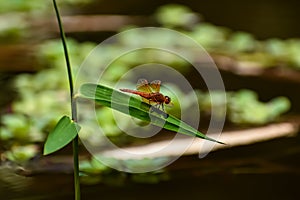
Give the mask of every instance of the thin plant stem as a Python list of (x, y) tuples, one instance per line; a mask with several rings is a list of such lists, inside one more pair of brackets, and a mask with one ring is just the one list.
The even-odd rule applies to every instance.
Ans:
[[(74, 96), (74, 88), (73, 84), (72, 71), (67, 47), (65, 34), (63, 28), (58, 7), (57, 6), (56, 0), (53, 0), (53, 3), (56, 14), (57, 19), (60, 31), (60, 34), (63, 46), (68, 75), (70, 93), (71, 105), (72, 120), (76, 122), (77, 122), (77, 110), (76, 99)], [(73, 158), (74, 178), (75, 199), (76, 200), (80, 200), (81, 197), (80, 192), (79, 171), (78, 147), (78, 139), (79, 141), (78, 134), (73, 140)]]

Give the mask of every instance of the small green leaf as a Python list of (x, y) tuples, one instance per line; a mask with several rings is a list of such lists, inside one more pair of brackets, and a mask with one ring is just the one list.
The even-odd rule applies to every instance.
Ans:
[(133, 97), (129, 95), (105, 86), (88, 83), (84, 84), (80, 87), (80, 93), (81, 97), (94, 100), (100, 104), (106, 106), (144, 121), (150, 122), (154, 125), (173, 131), (181, 133), (187, 135), (194, 136), (222, 144), (225, 143), (220, 142), (205, 135), (179, 119), (160, 110), (154, 108), (150, 105), (146, 103), (139, 99)]
[(80, 130), (80, 126), (72, 120), (67, 116), (63, 116), (59, 121), (53, 131), (50, 132), (47, 139), (45, 143), (44, 150), (43, 154), (46, 155), (50, 154), (62, 148), (72, 141), (76, 136)]

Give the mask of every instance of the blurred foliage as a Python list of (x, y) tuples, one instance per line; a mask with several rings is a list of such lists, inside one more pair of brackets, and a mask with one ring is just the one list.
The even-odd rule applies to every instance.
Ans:
[(36, 145), (28, 144), (30, 145), (17, 146), (13, 146), (10, 150), (3, 153), (2, 156), (4, 158), (8, 160), (19, 164), (23, 164), (34, 157), (39, 153), (39, 150), (37, 146)]
[[(256, 63), (262, 67), (284, 66), (285, 67), (300, 68), (300, 61), (299, 57), (300, 49), (300, 39), (294, 38), (285, 40), (277, 38), (272, 38), (264, 41), (258, 40), (250, 33), (230, 30), (229, 28), (218, 26), (205, 22), (199, 13), (193, 11), (189, 8), (181, 5), (171, 4), (158, 8), (154, 15), (155, 19), (160, 23), (162, 27), (173, 28), (186, 34), (203, 46), (208, 52), (220, 54), (232, 57), (237, 60)], [(23, 41), (30, 37), (31, 19), (46, 19), (52, 12), (52, 1), (46, 1), (42, 3), (38, 0), (25, 1), (15, 0), (7, 1), (1, 0), (0, 14), (0, 42), (5, 43), (22, 40)], [(120, 44), (127, 45), (137, 45), (144, 42), (146, 38), (147, 43), (158, 42), (162, 42), (170, 44), (175, 41), (170, 35), (163, 35), (151, 31), (145, 38), (143, 34), (137, 34), (133, 35), (123, 34), (127, 37), (120, 40)], [(68, 0), (66, 1), (59, 1), (60, 7), (67, 9), (68, 5), (78, 6), (84, 4), (92, 3), (92, 0)], [(183, 63), (181, 59), (174, 59), (166, 53), (165, 57), (170, 57), (169, 59), (176, 63)], [(148, 54), (149, 59), (162, 57), (153, 52)], [(137, 58), (137, 62), (141, 59), (139, 53), (135, 54), (130, 55)], [(128, 59), (132, 62), (135, 59)]]
[[(46, 19), (52, 14), (53, 10), (53, 3), (49, 0), (45, 1), (37, 0), (0, 0), (0, 43), (8, 43), (24, 41), (25, 38), (30, 38), (30, 34), (31, 22), (38, 19)], [(59, 6), (66, 9), (69, 5), (77, 6), (90, 3), (93, 1), (91, 0), (65, 0), (63, 1), (58, 1)]]
[[(154, 184), (159, 182), (164, 181), (169, 179), (168, 173), (162, 169), (151, 172), (143, 173), (137, 173), (131, 174), (125, 173), (121, 173), (111, 168), (99, 161), (96, 157), (92, 157), (91, 159), (80, 162), (81, 182), (84, 184), (90, 184), (105, 183), (109, 185), (120, 186), (125, 184), (129, 180), (139, 183)], [(112, 158), (106, 158), (106, 162), (117, 162), (124, 167), (124, 169), (131, 171), (136, 171), (136, 169), (140, 170), (141, 168), (152, 166), (152, 167), (159, 166), (165, 162), (165, 158), (147, 159), (148, 158), (137, 160), (125, 160), (121, 162)]]
[(159, 7), (156, 13), (156, 18), (158, 22), (164, 25), (164, 27), (169, 28), (179, 28), (179, 27), (183, 28), (187, 28), (191, 27), (200, 20), (200, 15), (197, 13), (195, 13), (187, 7), (175, 4), (168, 4), (170, 5)]
[[(203, 92), (199, 90), (195, 90), (199, 103), (199, 108), (202, 113), (206, 116), (211, 116), (212, 108), (214, 107), (215, 112), (213, 117), (221, 119), (225, 117), (230, 122), (236, 125), (261, 125), (275, 121), (278, 117), (289, 110), (291, 106), (289, 99), (285, 97), (277, 97), (268, 102), (264, 102), (260, 101), (257, 95), (254, 91), (248, 90), (243, 89), (235, 92), (226, 92), (226, 99), (224, 100), (222, 92), (218, 91)], [(188, 99), (182, 98), (181, 104), (188, 103)]]
[[(3, 116), (1, 120), (0, 138), (9, 150), (4, 153), (5, 158), (16, 162), (30, 159), (39, 151), (32, 145), (26, 146), (34, 142), (43, 142), (46, 136), (54, 127), (61, 115), (69, 114), (69, 96), (62, 45), (60, 40), (49, 40), (40, 43), (36, 50), (38, 61), (45, 68), (34, 74), (19, 74), (15, 80), (15, 88), (20, 96), (11, 105), (11, 111)], [(264, 41), (256, 40), (253, 35), (243, 32), (235, 32), (229, 29), (201, 21), (201, 16), (185, 7), (177, 5), (161, 7), (156, 14), (157, 21), (164, 27), (175, 28), (188, 35), (210, 52), (233, 57), (238, 60), (256, 62), (265, 67), (283, 65), (298, 68), (300, 67), (300, 39), (294, 39), (283, 40), (275, 38)], [(221, 95), (216, 91), (208, 93), (196, 90), (199, 103), (200, 111), (209, 115), (212, 107), (219, 105), (221, 109), (224, 105), (227, 111), (219, 109), (218, 117), (226, 116), (228, 121), (238, 125), (240, 124), (259, 125), (273, 121), (290, 108), (290, 101), (284, 97), (279, 97), (267, 102), (261, 102), (253, 91), (245, 90), (227, 93), (227, 101), (217, 101), (217, 105), (211, 105), (211, 98), (217, 99)], [(0, 20), (0, 41), (5, 42), (28, 36), (28, 13), (34, 17), (42, 16), (52, 11), (51, 1), (30, 0), (0, 0), (1, 5), (0, 9), (1, 17), (6, 20)], [(172, 66), (180, 72), (188, 75), (190, 63), (170, 53), (148, 49), (128, 53), (113, 61), (108, 69), (104, 78), (107, 84), (114, 82), (127, 72), (133, 66), (146, 63), (156, 62)], [(92, 72), (88, 72), (78, 80), (79, 83), (89, 81), (90, 74), (97, 70), (102, 70), (101, 62), (110, 61), (112, 56), (116, 54), (124, 47), (148, 44), (163, 43), (172, 48), (188, 48), (186, 47), (178, 47), (177, 41), (170, 35), (159, 32), (149, 31), (146, 36), (144, 33), (134, 34), (122, 34), (117, 44), (107, 45), (101, 49), (97, 49), (97, 54), (89, 62)], [(117, 143), (126, 143), (132, 138), (125, 136), (116, 125), (111, 109), (104, 107), (98, 107), (96, 111), (98, 122), (92, 122), (90, 114), (82, 109), (80, 125), (82, 126), (81, 137), (97, 143), (102, 139), (90, 137), (97, 128), (99, 123), (105, 134)], [(97, 44), (91, 42), (79, 43), (71, 39), (68, 42), (69, 55), (75, 74), (86, 56)], [(193, 110), (190, 96), (192, 92), (187, 94), (175, 85), (168, 85), (177, 97), (171, 97), (174, 104), (171, 108), (166, 107), (167, 112), (180, 118), (181, 110)], [(80, 164), (83, 174), (81, 178), (90, 183), (103, 180), (103, 174), (113, 172), (93, 159)], [(154, 173), (143, 175), (133, 175), (132, 180), (154, 182), (165, 178), (165, 174), (157, 178)], [(127, 167), (139, 167), (143, 164), (151, 164), (152, 160), (136, 161), (131, 160), (126, 163)], [(63, 4), (87, 3), (91, 0), (71, 0), (58, 2)], [(125, 128), (131, 119), (120, 114), (119, 119)], [(120, 183), (124, 183), (124, 174), (117, 174), (116, 179)], [(94, 181), (89, 174), (100, 174), (100, 178), (96, 175)], [(124, 84), (130, 88), (136, 87), (129, 83)]]
[[(14, 41), (18, 41), (22, 38), (26, 38), (28, 35), (28, 22), (26, 19), (26, 15), (22, 14), (17, 15), (13, 13), (6, 13), (8, 14), (4, 14), (0, 15), (0, 43), (10, 43)], [(8, 2), (10, 1), (5, 1)]]
[[(246, 125), (259, 125), (268, 123), (276, 120), (276, 118), (290, 109), (290, 101), (285, 97), (279, 97), (275, 98), (268, 102), (263, 102), (259, 101), (257, 94), (253, 91), (247, 90), (241, 90), (236, 92), (227, 92), (227, 98), (226, 102), (218, 101), (215, 106), (222, 105), (226, 103), (226, 113), (227, 120), (235, 124)], [(211, 107), (214, 105), (211, 105), (211, 98), (218, 99), (219, 91), (214, 91), (210, 93), (203, 93), (199, 91), (197, 94), (199, 99), (200, 110), (205, 113), (210, 113)], [(216, 116), (222, 116), (225, 112), (221, 110), (217, 110), (221, 112)]]
[[(181, 27), (179, 30), (188, 35), (204, 47), (208, 52), (221, 54), (232, 57), (241, 61), (248, 61), (257, 63), (260, 66), (265, 67), (282, 66), (296, 68), (296, 69), (300, 68), (300, 57), (298, 56), (300, 53), (300, 39), (297, 38), (284, 40), (278, 38), (274, 38), (263, 41), (257, 40), (252, 34), (239, 31), (235, 32), (225, 27), (217, 26), (199, 20), (191, 26), (183, 26), (195, 21), (196, 16), (199, 16), (199, 14), (190, 10), (189, 8), (179, 5), (172, 4), (161, 7), (156, 14), (157, 21), (161, 23), (163, 27), (172, 27), (170, 28)], [(192, 19), (186, 18), (181, 16), (193, 16)]]
[[(20, 97), (11, 104), (12, 112), (3, 116), (1, 132), (0, 136), (2, 140), (9, 140), (33, 142), (43, 141), (45, 138), (45, 134), (51, 130), (62, 115), (68, 114), (69, 110), (68, 101), (69, 96), (67, 92), (68, 85), (63, 77), (67, 75), (64, 68), (65, 63), (61, 44), (59, 40), (52, 40), (42, 43), (38, 48), (38, 59), (45, 69), (35, 74), (19, 74), (15, 80), (15, 85)], [(284, 98), (280, 98), (265, 104), (266, 103), (259, 102), (254, 93), (249, 92), (229, 92), (226, 106), (228, 111), (227, 117), (229, 121), (238, 124), (261, 124), (270, 122), (289, 109), (289, 101)], [(106, 71), (108, 79), (107, 81), (114, 81), (119, 79), (124, 73), (118, 66), (128, 66), (124, 69), (128, 69), (135, 64), (155, 61), (156, 52), (146, 51), (135, 52), (117, 60), (109, 67), (113, 70)], [(101, 127), (107, 136), (114, 138), (115, 142), (128, 142), (128, 139), (119, 136), (123, 133), (117, 126), (110, 109), (100, 107), (96, 112)], [(86, 55), (97, 45), (89, 42), (85, 43), (78, 43), (73, 40), (68, 40), (70, 57), (75, 73), (78, 69)], [(180, 110), (178, 98), (183, 109), (189, 109), (189, 105), (192, 105), (189, 96), (180, 90), (177, 86), (168, 85), (177, 96), (172, 98), (175, 106), (166, 109), (170, 113), (180, 118)], [(88, 137), (97, 129), (98, 124), (92, 123), (90, 121), (89, 113), (82, 112), (82, 137), (91, 141), (101, 140), (101, 138), (92, 138)], [(212, 95), (217, 98), (217, 94), (203, 93), (199, 91), (198, 94), (200, 109), (203, 112), (208, 113), (211, 108), (210, 100)], [(171, 57), (167, 57), (167, 62), (173, 63), (171, 65), (187, 71), (187, 63), (181, 62), (175, 62)], [(107, 46), (103, 59), (109, 58), (110, 52), (118, 50), (116, 46)], [(120, 115), (122, 121), (125, 128), (130, 118)], [(102, 67), (98, 64), (99, 58), (92, 62), (90, 67)], [(129, 42), (123, 38), (120, 47)], [(225, 111), (220, 109), (220, 116), (224, 115)], [(78, 80), (84, 82), (89, 81), (87, 76), (85, 76), (86, 80)], [(142, 56), (145, 52), (149, 57)]]
[(288, 99), (284, 97), (278, 97), (271, 100), (270, 102), (264, 103), (258, 101), (258, 98), (255, 92), (247, 90), (241, 90), (240, 92), (234, 93), (229, 94), (228, 107), (228, 112), (229, 120), (234, 123), (243, 124), (264, 124), (274, 120), (276, 117), (290, 109), (290, 103)]
[[(18, 0), (8, 0), (10, 1), (4, 0), (0, 0), (1, 7), (0, 8), (0, 13), (15, 12), (39, 12), (52, 11), (53, 7), (52, 1), (44, 1), (41, 4), (41, 0), (32, 0), (28, 1)], [(58, 1), (58, 4), (63, 7), (69, 5), (77, 5), (90, 3), (93, 0), (66, 0), (62, 1)]]
[(206, 50), (211, 51), (218, 48), (223, 45), (226, 40), (228, 32), (230, 31), (225, 28), (219, 27), (217, 27), (209, 23), (205, 23), (203, 22), (194, 26), (192, 31), (186, 32), (187, 34), (205, 48)]
[[(38, 57), (39, 57), (41, 65), (43, 65), (45, 69), (33, 74), (20, 74), (15, 79), (15, 87), (18, 93), (18, 98), (14, 101), (11, 104), (10, 112), (2, 116), (1, 120), (0, 139), (6, 141), (10, 146), (14, 146), (28, 143), (39, 142), (43, 142), (48, 132), (53, 129), (55, 125), (61, 116), (69, 113), (69, 95), (67, 91), (68, 85), (67, 81), (62, 77), (66, 76), (64, 65), (65, 65), (62, 48), (60, 41), (47, 41), (42, 44), (41, 43)], [(86, 43), (80, 44), (71, 40), (69, 42), (71, 47), (70, 56), (73, 57), (72, 62), (75, 68), (79, 66), (87, 54), (85, 50), (93, 48), (90, 43)]]

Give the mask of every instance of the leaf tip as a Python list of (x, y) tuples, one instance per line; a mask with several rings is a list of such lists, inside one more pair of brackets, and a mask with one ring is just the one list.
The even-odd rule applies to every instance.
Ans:
[(228, 145), (226, 143), (219, 141), (216, 142), (223, 145)]

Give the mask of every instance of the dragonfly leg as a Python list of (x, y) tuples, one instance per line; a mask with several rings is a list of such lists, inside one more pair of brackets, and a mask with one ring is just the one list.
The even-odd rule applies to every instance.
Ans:
[(150, 112), (155, 112), (156, 108), (157, 109), (159, 110), (160, 108), (160, 104), (154, 104), (156, 105), (152, 105), (150, 109)]
[(154, 110), (158, 108), (156, 103), (155, 105), (154, 105), (151, 105), (150, 110), (151, 113), (156, 111)]
[(163, 104), (157, 104), (152, 107), (151, 108), (150, 112), (154, 112), (164, 117), (165, 119), (169, 117), (169, 115), (168, 114), (163, 111), (165, 110), (162, 110), (161, 111), (160, 106), (162, 106), (162, 109), (164, 109)]
[(159, 103), (154, 106), (158, 109), (160, 109), (160, 104)]
[(164, 104), (162, 102), (161, 107), (162, 105), (162, 109), (164, 112)]

